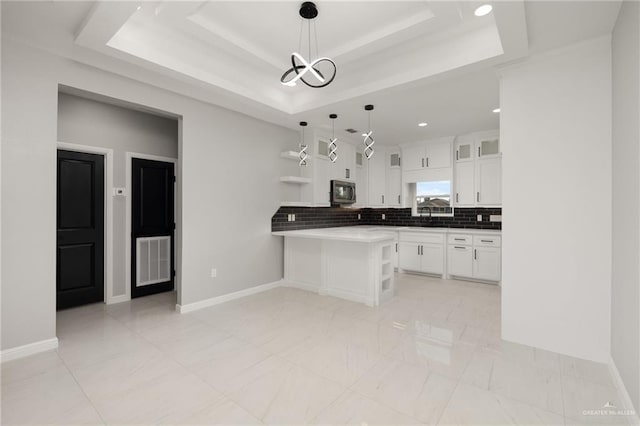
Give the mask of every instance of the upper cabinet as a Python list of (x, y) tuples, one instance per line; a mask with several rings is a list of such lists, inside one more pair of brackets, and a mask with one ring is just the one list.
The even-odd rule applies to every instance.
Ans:
[(402, 186), (401, 157), (399, 151), (390, 151), (387, 155), (386, 186), (386, 190), (385, 205), (389, 207), (400, 207), (402, 203), (402, 196), (401, 198)]
[(502, 163), (498, 130), (458, 136), (454, 144), (454, 207), (499, 207), (502, 203), (501, 193), (502, 181)]
[(385, 153), (382, 149), (377, 149), (372, 157), (368, 160), (365, 158), (368, 168), (368, 205), (372, 207), (388, 207), (388, 200), (386, 193), (386, 181), (387, 177), (386, 168), (387, 161)]
[(404, 161), (403, 167), (405, 171), (422, 170), (432, 168), (442, 168), (451, 167), (451, 146), (450, 137), (444, 140), (440, 139), (435, 141), (421, 143), (404, 147), (402, 156)]

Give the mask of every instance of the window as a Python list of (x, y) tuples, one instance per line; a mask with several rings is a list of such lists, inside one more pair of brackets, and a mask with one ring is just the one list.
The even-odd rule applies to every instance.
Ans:
[(415, 214), (420, 215), (449, 216), (453, 216), (453, 209), (451, 203), (451, 181), (439, 181), (417, 182), (415, 185)]

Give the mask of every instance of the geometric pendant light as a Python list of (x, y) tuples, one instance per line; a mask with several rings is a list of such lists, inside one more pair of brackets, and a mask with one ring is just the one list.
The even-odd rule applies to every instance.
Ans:
[(368, 132), (365, 134), (363, 134), (364, 138), (363, 142), (365, 147), (364, 152), (367, 159), (369, 159), (373, 156), (374, 152), (373, 145), (376, 143), (372, 135), (373, 131), (371, 129), (371, 112), (375, 107), (372, 105), (367, 105), (363, 108), (368, 112)]
[(338, 155), (337, 154), (337, 139), (335, 136), (335, 119), (337, 118), (337, 114), (330, 114), (329, 117), (332, 121), (332, 137), (330, 140), (329, 146), (328, 147), (329, 151), (328, 156), (331, 161), (335, 163), (337, 159)]
[(303, 121), (299, 123), (302, 128), (302, 132), (301, 142), (299, 145), (299, 166), (307, 166), (307, 157), (308, 159), (307, 150), (308, 146), (305, 142), (304, 134), (304, 130), (307, 125), (307, 122)]

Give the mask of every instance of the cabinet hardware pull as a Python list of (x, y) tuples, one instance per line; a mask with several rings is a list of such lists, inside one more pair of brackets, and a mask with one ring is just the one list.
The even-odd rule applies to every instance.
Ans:
[(426, 160), (426, 167), (429, 167), (429, 157), (427, 157)]
[(424, 169), (425, 165), (425, 161), (424, 158), (420, 159), (422, 160), (422, 166)]
[(459, 152), (460, 151), (456, 150), (456, 160), (459, 160)]
[(382, 195), (382, 204), (384, 204), (384, 195)]
[(454, 246), (455, 249), (466, 249), (466, 247), (458, 246)]
[(417, 246), (418, 255), (420, 255), (420, 245)]
[(398, 250), (398, 243), (395, 243), (395, 251), (397, 254)]
[(478, 191), (477, 193), (477, 197), (475, 198), (477, 198), (477, 202), (479, 202), (480, 195)]
[(488, 243), (492, 243), (495, 241), (491, 240), (481, 240), (481, 242)]
[(477, 251), (478, 250), (474, 249), (474, 260), (477, 260)]
[(467, 239), (463, 238), (454, 238), (455, 241), (464, 241)]
[(398, 195), (398, 204), (402, 203), (401, 202), (401, 197), (402, 196)]
[(459, 195), (460, 194), (456, 193), (456, 204), (459, 200)]
[(482, 156), (481, 155), (481, 149), (482, 148), (478, 147), (478, 157)]
[(420, 252), (421, 250), (420, 254), (423, 255), (423, 247), (421, 244), (420, 249), (421, 247)]

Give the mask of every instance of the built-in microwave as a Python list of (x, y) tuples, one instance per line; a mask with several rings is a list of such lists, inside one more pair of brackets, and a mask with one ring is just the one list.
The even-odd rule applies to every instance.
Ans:
[(356, 192), (355, 183), (351, 182), (342, 181), (336, 180), (331, 180), (331, 189), (330, 193), (331, 201), (331, 205), (337, 205), (352, 204), (356, 202)]

